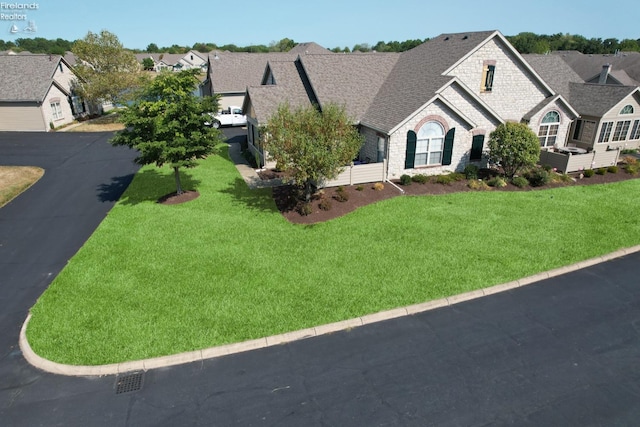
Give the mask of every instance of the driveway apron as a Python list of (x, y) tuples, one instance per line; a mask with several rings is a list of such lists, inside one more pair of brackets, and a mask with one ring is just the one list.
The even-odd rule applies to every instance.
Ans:
[(107, 142), (112, 133), (0, 133), (0, 165), (37, 166), (44, 169), (44, 176), (33, 186), (0, 210), (0, 375), (3, 392), (8, 388), (17, 387), (40, 376), (36, 370), (25, 367), (17, 345), (20, 328), (30, 308), (68, 261), (86, 241), (127, 187), (139, 167), (133, 163), (135, 152), (126, 148), (114, 147)]

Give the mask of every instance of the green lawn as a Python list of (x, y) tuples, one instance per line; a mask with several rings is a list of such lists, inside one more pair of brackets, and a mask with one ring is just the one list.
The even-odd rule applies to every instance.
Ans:
[(468, 192), (445, 196), (397, 197), (359, 210), (336, 220), (311, 226), (291, 225), (277, 211), (268, 190), (249, 191), (226, 154), (213, 156), (183, 175), (184, 188), (197, 188), (201, 197), (183, 205), (163, 206), (154, 201), (175, 189), (171, 169), (143, 168), (110, 214), (35, 305), (27, 333), (32, 349), (41, 356), (60, 363), (94, 365), (166, 355), (267, 336), (328, 323), (502, 283), (640, 243), (640, 179), (602, 186), (579, 186), (532, 192)]

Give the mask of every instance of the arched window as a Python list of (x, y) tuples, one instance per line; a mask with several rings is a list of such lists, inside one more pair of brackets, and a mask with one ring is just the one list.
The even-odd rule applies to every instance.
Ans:
[(417, 140), (414, 166), (429, 165), (434, 165), (441, 164), (444, 145), (445, 132), (443, 126), (434, 120), (423, 125), (417, 133)]
[(634, 113), (634, 109), (632, 105), (627, 105), (620, 111), (620, 115), (628, 114), (632, 114)]
[(553, 146), (556, 142), (560, 121), (560, 114), (556, 111), (551, 111), (546, 114), (542, 120), (541, 125), (539, 129), (538, 135), (541, 147), (548, 147)]

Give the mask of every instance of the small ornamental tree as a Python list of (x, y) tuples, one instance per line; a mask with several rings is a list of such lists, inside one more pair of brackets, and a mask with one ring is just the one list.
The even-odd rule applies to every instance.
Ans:
[(490, 162), (501, 166), (506, 177), (511, 179), (523, 169), (533, 166), (538, 162), (540, 155), (540, 144), (537, 136), (526, 124), (520, 123), (508, 122), (498, 126), (490, 135), (488, 144), (489, 148), (489, 156)]
[(345, 109), (334, 104), (329, 104), (320, 109), (313, 106), (292, 111), (287, 104), (282, 104), (262, 130), (264, 146), (276, 163), (292, 180), (297, 185), (304, 188), (305, 199), (309, 202), (312, 192), (313, 186), (325, 179), (333, 179), (356, 157), (363, 143), (363, 138), (347, 115)]
[(121, 102), (126, 102), (130, 93), (144, 83), (141, 79), (141, 67), (133, 53), (123, 47), (116, 35), (104, 30), (97, 34), (90, 32), (81, 40), (77, 40), (74, 44), (72, 50), (77, 59), (78, 64), (74, 68), (80, 79), (75, 89), (87, 100), (93, 103), (108, 102), (116, 103)]
[(147, 71), (152, 70), (153, 70), (155, 64), (154, 63), (153, 59), (149, 57), (145, 58), (142, 60), (143, 69)]
[(220, 130), (204, 126), (204, 114), (211, 111), (217, 111), (218, 98), (212, 97), (199, 98), (193, 94), (198, 82), (196, 78), (197, 70), (186, 70), (179, 72), (163, 72), (145, 86), (134, 103), (120, 112), (120, 117), (125, 126), (124, 130), (118, 132), (111, 140), (111, 144), (127, 146), (138, 151), (140, 155), (134, 160), (141, 165), (154, 164), (158, 167), (168, 164), (173, 168), (176, 184), (176, 194), (183, 193), (180, 180), (180, 168), (191, 168), (197, 166), (197, 160), (204, 158), (213, 152), (216, 145), (224, 141)]

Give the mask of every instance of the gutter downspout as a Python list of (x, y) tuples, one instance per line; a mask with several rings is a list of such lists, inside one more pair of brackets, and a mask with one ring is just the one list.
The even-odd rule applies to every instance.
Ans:
[(405, 191), (397, 185), (393, 183), (393, 182), (389, 180), (389, 161), (390, 141), (390, 136), (387, 135), (386, 141), (385, 160), (386, 165), (385, 166), (385, 176), (384, 181), (387, 182), (397, 189), (403, 196), (405, 193)]

